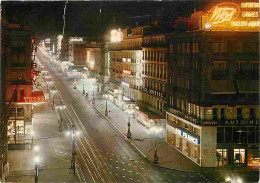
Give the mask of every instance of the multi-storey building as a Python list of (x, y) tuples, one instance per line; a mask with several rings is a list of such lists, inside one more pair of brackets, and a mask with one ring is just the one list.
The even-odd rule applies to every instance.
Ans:
[[(8, 134), (10, 138), (10, 143), (18, 143), (18, 137), (20, 143), (23, 143), (22, 138), (23, 140), (24, 135), (30, 132), (30, 128), (32, 124), (32, 105), (35, 103), (40, 103), (45, 101), (44, 96), (42, 91), (33, 91), (33, 83), (36, 77), (36, 72), (33, 68), (33, 55), (34, 43), (30, 33), (27, 28), (22, 26), (18, 24), (9, 24), (7, 31), (7, 49), (6, 54), (7, 66), (6, 64), (7, 72), (7, 76), (6, 80), (7, 86), (6, 99), (8, 103), (10, 101), (14, 92), (15, 88), (18, 88), (15, 96), (14, 101), (11, 106), (10, 116), (8, 123)], [(11, 148), (12, 146), (8, 147)]]
[(86, 61), (86, 65), (88, 69), (88, 75), (91, 77), (96, 78), (97, 83), (96, 83), (98, 86), (98, 91), (102, 93), (104, 92), (106, 84), (107, 84), (109, 79), (108, 64), (108, 41), (107, 43), (106, 39), (104, 39), (97, 42), (91, 42), (87, 43), (85, 49)]
[(118, 106), (122, 106), (122, 96), (123, 95), (119, 94), (119, 89), (121, 85), (122, 74), (123, 72), (122, 52), (122, 32), (120, 31), (114, 30), (117, 32), (113, 34), (116, 34), (118, 31), (119, 37), (118, 35), (119, 39), (117, 39), (117, 36), (112, 36), (113, 35), (111, 31), (111, 41), (111, 42), (109, 46), (108, 63), (110, 79), (109, 80), (109, 90), (108, 90), (110, 95), (109, 96), (110, 100)]
[(81, 37), (70, 37), (69, 42), (69, 62), (73, 63), (76, 66), (84, 66), (85, 64), (85, 49), (84, 51), (86, 41)]
[(0, 109), (1, 117), (0, 122), (1, 120), (0, 133), (0, 150), (1, 148), (0, 155), (0, 181), (5, 181), (6, 175), (8, 174), (7, 169), (7, 150), (8, 152), (7, 143), (7, 129), (8, 113), (6, 105), (6, 31), (8, 23), (4, 17), (4, 14), (2, 14), (0, 19), (1, 19), (1, 52), (0, 73)]
[[(167, 40), (167, 34), (160, 34), (156, 30), (157, 34), (153, 34), (144, 36), (143, 40), (142, 49), (143, 54), (142, 61), (142, 74), (143, 86), (141, 91), (142, 93), (142, 100), (138, 103), (139, 109), (139, 114), (137, 118), (140, 122), (142, 122), (145, 126), (149, 127), (155, 124), (159, 126), (165, 124), (164, 106), (165, 92), (165, 87), (167, 80), (167, 64), (166, 60), (168, 51)], [(153, 27), (157, 29), (160, 27)]]
[[(175, 32), (171, 40), (168, 61), (168, 83), (166, 91), (167, 99), (166, 98), (167, 106), (166, 112), (167, 124), (167, 142), (189, 158), (201, 166), (210, 167), (236, 164), (241, 165), (255, 166), (260, 164), (259, 159), (259, 85), (258, 81), (259, 71), (259, 7), (259, 2), (243, 2), (238, 4), (230, 3), (223, 3), (215, 6), (208, 12), (204, 12), (195, 13), (188, 22), (188, 31)], [(222, 15), (230, 15), (227, 17)]]
[(64, 38), (63, 36), (61, 40), (60, 55), (60, 60), (63, 61), (69, 61), (69, 38), (64, 36)]

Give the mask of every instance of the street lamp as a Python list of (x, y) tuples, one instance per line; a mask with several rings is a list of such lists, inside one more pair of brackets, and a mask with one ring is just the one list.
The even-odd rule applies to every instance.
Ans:
[(31, 150), (33, 147), (33, 143), (34, 131), (32, 129), (31, 134), (32, 138), (31, 143)]
[(39, 182), (38, 181), (38, 164), (40, 161), (40, 159), (37, 155), (34, 160), (35, 166), (35, 183)]
[(125, 111), (129, 114), (128, 119), (128, 125), (127, 138), (131, 138), (131, 134), (130, 127), (131, 126), (130, 122), (130, 118), (131, 116), (134, 112), (134, 110), (129, 108)]
[(107, 97), (108, 99), (107, 90), (106, 93), (104, 96), (106, 100), (106, 107), (105, 112), (105, 116), (108, 116), (108, 112), (107, 107), (108, 109), (107, 104)]
[(161, 131), (162, 131), (162, 128), (159, 128), (155, 126), (154, 126), (150, 128), (150, 131), (154, 132), (155, 145), (154, 148), (154, 163), (158, 163), (158, 158), (159, 160), (157, 153), (157, 147), (156, 134)]
[[(69, 168), (73, 169), (74, 176), (76, 173), (75, 158), (76, 154), (75, 147), (75, 135), (78, 135), (76, 136), (80, 135), (80, 132), (79, 131), (75, 131), (75, 127), (72, 123), (71, 130), (72, 128), (71, 132), (72, 131), (71, 137), (72, 135), (72, 152), (71, 167)], [(68, 136), (70, 135), (70, 131), (67, 131), (66, 134)]]
[(85, 95), (84, 82), (83, 80), (83, 95)]

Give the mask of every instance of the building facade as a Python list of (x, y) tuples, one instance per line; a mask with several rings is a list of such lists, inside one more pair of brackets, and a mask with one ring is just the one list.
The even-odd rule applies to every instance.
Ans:
[[(168, 57), (168, 83), (166, 88), (167, 102), (166, 114), (167, 124), (167, 142), (197, 164), (204, 167), (212, 167), (228, 165), (259, 166), (259, 81), (259, 22), (258, 18), (246, 16), (259, 11), (259, 3), (252, 3), (242, 2), (234, 6), (233, 3), (224, 3), (214, 6), (209, 12), (203, 13), (200, 12), (192, 17), (198, 17), (187, 21), (188, 31), (177, 31), (171, 39)], [(236, 20), (231, 13), (229, 19), (226, 19), (220, 16), (214, 17), (220, 12), (213, 12), (226, 7), (235, 9), (231, 11), (236, 13)]]
[(90, 42), (86, 44), (85, 51), (86, 59), (86, 64), (88, 71), (88, 75), (91, 77), (96, 79), (97, 89), (98, 87), (98, 92), (102, 93), (107, 89), (105, 89), (108, 84), (109, 80), (108, 61), (108, 42), (104, 39), (97, 42)]
[(76, 66), (84, 66), (85, 64), (85, 52), (84, 50), (86, 41), (81, 37), (70, 37), (69, 40), (69, 51), (68, 49), (69, 57), (69, 62), (73, 63)]
[(168, 51), (167, 34), (153, 34), (144, 36), (142, 46), (142, 56), (143, 54), (142, 61), (142, 82), (143, 86), (141, 90), (142, 94), (142, 100), (138, 103), (139, 109), (139, 114), (137, 118), (143, 124), (148, 127), (155, 125), (161, 126), (165, 126), (165, 117), (164, 113), (165, 97), (165, 87), (167, 80), (168, 75), (167, 74), (167, 64), (166, 60)]
[(9, 119), (8, 124), (9, 148), (10, 149), (16, 146), (11, 146), (10, 144), (24, 143), (23, 139), (26, 134), (30, 133), (31, 128), (32, 124), (32, 114), (33, 116), (32, 105), (35, 103), (40, 103), (45, 101), (44, 97), (43, 92), (35, 92), (33, 89), (33, 85), (35, 81), (37, 73), (34, 69), (33, 60), (33, 50), (35, 50), (35, 44), (34, 39), (31, 35), (30, 31), (25, 27), (18, 24), (9, 24), (7, 31), (7, 43), (8, 41), (6, 56), (7, 64), (6, 66), (7, 70), (6, 85), (7, 83), (6, 101), (9, 102), (14, 94), (15, 89), (17, 89), (13, 103), (11, 104), (10, 115)]

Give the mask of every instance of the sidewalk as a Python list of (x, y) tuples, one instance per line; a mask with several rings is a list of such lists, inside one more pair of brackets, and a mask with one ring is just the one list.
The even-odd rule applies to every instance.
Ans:
[[(163, 134), (158, 134), (156, 139), (157, 143), (157, 153), (159, 157), (159, 163), (156, 165), (165, 168), (191, 172), (211, 171), (225, 171), (227, 167), (207, 168), (201, 167), (185, 156), (177, 150), (171, 146), (162, 138)], [(150, 161), (153, 162), (155, 140), (154, 135), (150, 133), (148, 129), (135, 119), (131, 118), (131, 128), (132, 138), (127, 140), (145, 157)], [(107, 102), (109, 114), (107, 118), (105, 115), (105, 101), (101, 94), (95, 89), (94, 98), (95, 98), (95, 102), (94, 106), (114, 127), (116, 129), (126, 138), (128, 128), (127, 124), (128, 120), (128, 114), (114, 104), (110, 101)], [(236, 170), (241, 171), (257, 171), (257, 168), (253, 167), (236, 167)], [(82, 93), (83, 89), (82, 82), (78, 82), (77, 89)], [(92, 101), (93, 97), (92, 91), (87, 98), (88, 101)], [(86, 79), (84, 80), (87, 84)], [(85, 87), (86, 90), (86, 84)]]
[(6, 182), (34, 182), (34, 157), (38, 156), (40, 157), (39, 170), (39, 182), (80, 182), (77, 176), (78, 175), (74, 176), (72, 170), (70, 169), (71, 149), (71, 145), (69, 140), (65, 138), (63, 133), (59, 132), (59, 128), (57, 116), (55, 110), (52, 110), (52, 101), (48, 94), (45, 92), (46, 103), (34, 106), (33, 124), (34, 136), (33, 146), (39, 146), (39, 153), (32, 150), (16, 151), (9, 151), (10, 174)]

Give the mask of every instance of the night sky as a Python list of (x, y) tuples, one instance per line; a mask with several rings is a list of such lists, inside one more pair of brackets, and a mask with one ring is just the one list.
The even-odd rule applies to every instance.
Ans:
[[(168, 22), (173, 22), (176, 17), (183, 16), (190, 16), (195, 7), (198, 10), (204, 8), (204, 4), (203, 1), (164, 1), (160, 2), (150, 1), (93, 1), (87, 2), (81, 1), (69, 1), (67, 5), (66, 14), (66, 22), (65, 35), (70, 36), (81, 36), (94, 37), (107, 31), (109, 25), (113, 24), (122, 27), (129, 25), (140, 25), (146, 21), (150, 21), (156, 18)], [(30, 30), (36, 33), (62, 34), (63, 20), (63, 12), (65, 4), (65, 1), (37, 1), (39, 2), (31, 1), (17, 2), (11, 1), (2, 2), (2, 8), (8, 21), (11, 23), (21, 23), (25, 25), (28, 25)], [(141, 16), (146, 18), (137, 18)], [(100, 14), (100, 9), (102, 10)]]

